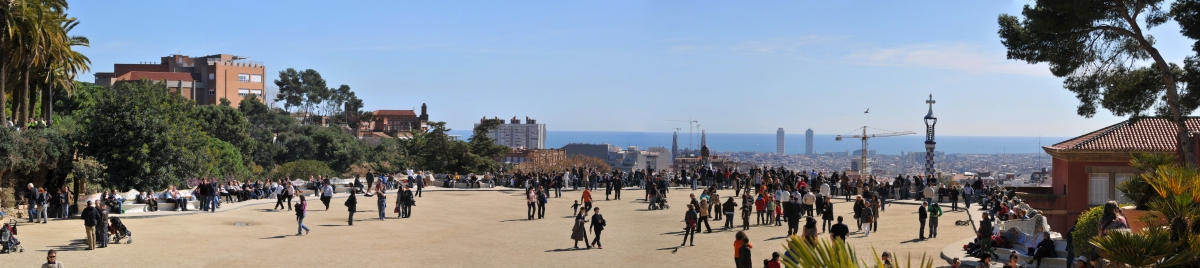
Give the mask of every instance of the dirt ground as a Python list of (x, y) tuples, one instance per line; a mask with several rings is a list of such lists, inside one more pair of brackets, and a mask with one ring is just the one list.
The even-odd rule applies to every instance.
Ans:
[[(134, 244), (111, 244), (107, 249), (85, 250), (84, 229), (82, 220), (51, 220), (49, 224), (26, 224), (21, 220), (19, 235), (26, 249), (24, 253), (0, 255), (0, 267), (34, 267), (45, 261), (45, 252), (51, 249), (59, 250), (58, 259), (70, 267), (442, 267), (555, 267), (582, 265), (599, 265), (607, 267), (665, 267), (676, 264), (704, 267), (733, 267), (733, 237), (738, 228), (697, 234), (694, 246), (679, 247), (686, 205), (691, 189), (672, 189), (669, 195), (671, 209), (647, 211), (642, 190), (630, 189), (623, 191), (623, 200), (605, 201), (603, 189), (594, 194), (608, 225), (602, 236), (603, 249), (575, 250), (570, 235), (573, 221), (570, 206), (582, 194), (578, 191), (563, 191), (563, 198), (550, 198), (545, 219), (527, 221), (525, 200), (520, 190), (493, 190), (475, 191), (457, 190), (427, 191), (417, 202), (412, 218), (398, 220), (392, 211), (395, 199), (394, 192), (388, 195), (388, 219), (378, 221), (375, 197), (360, 197), (354, 226), (346, 226), (345, 193), (335, 197), (328, 210), (315, 198), (310, 199), (309, 215), (305, 222), (312, 230), (309, 235), (295, 236), (297, 226), (293, 212), (271, 210), (275, 200), (261, 200), (229, 204), (216, 213), (151, 212), (130, 214), (125, 223), (134, 233)], [(942, 247), (972, 236), (971, 226), (955, 226), (954, 221), (968, 218), (964, 212), (948, 212), (942, 217), (939, 238), (917, 241), (917, 205), (891, 204), (881, 216), (880, 230), (865, 238), (861, 232), (852, 232), (849, 239), (861, 256), (868, 257), (873, 249), (918, 257), (924, 253), (937, 260), (936, 265), (947, 265), (939, 256)], [(773, 252), (782, 252), (786, 226), (755, 226), (752, 218), (752, 227), (747, 232), (754, 246), (753, 255), (757, 266)], [(844, 216), (852, 231), (851, 203), (840, 201), (835, 202), (834, 214)], [(719, 228), (724, 222), (713, 221), (713, 227)], [(723, 198), (733, 191), (720, 191)]]

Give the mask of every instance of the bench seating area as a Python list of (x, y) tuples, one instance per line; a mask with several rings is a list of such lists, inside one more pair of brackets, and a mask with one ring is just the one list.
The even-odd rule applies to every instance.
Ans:
[[(1042, 261), (1042, 267), (1069, 267), (1070, 262), (1065, 258), (1069, 255), (1066, 251), (1067, 243), (1062, 237), (1061, 233), (1057, 232), (1051, 231), (1051, 240), (1054, 241), (1056, 258), (1044, 258)], [(1026, 235), (1032, 236), (1037, 224), (1035, 220), (1011, 220), (1000, 222), (997, 226), (999, 231), (1003, 233), (1012, 228), (1017, 228)], [(999, 256), (1001, 261), (1007, 260), (1008, 256), (1015, 252), (1021, 264), (1033, 259), (1030, 255), (1019, 253), (1023, 252), (1029, 253), (1030, 249), (1023, 245), (1010, 243), (1011, 248), (995, 248), (995, 253)]]

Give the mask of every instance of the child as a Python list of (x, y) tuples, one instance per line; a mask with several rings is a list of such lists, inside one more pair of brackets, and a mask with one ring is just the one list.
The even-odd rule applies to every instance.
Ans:
[(774, 208), (775, 208), (775, 212), (776, 218), (775, 220), (776, 226), (782, 226), (781, 223), (782, 218), (783, 214), (782, 209), (782, 204), (776, 204)]
[(742, 208), (742, 212), (743, 230), (749, 230), (749, 219), (751, 214), (752, 206), (753, 205), (743, 205)]
[(771, 195), (766, 195), (766, 200), (768, 216), (766, 221), (767, 225), (771, 225), (776, 217), (775, 214), (776, 216), (775, 202), (771, 199), (773, 199)]
[(579, 210), (580, 204), (578, 200), (575, 200), (574, 203), (575, 204), (571, 206), (572, 210), (571, 210), (572, 212), (577, 211)]

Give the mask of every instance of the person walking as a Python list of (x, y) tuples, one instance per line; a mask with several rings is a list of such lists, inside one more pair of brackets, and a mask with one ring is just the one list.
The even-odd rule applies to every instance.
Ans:
[(710, 215), (709, 211), (708, 200), (706, 199), (701, 199), (699, 207), (699, 219), (696, 228), (695, 232), (699, 232), (701, 223), (708, 230), (704, 233), (711, 233), (712, 231), (708, 220)]
[(967, 186), (962, 188), (964, 203), (964, 209), (969, 211), (971, 203), (973, 201), (974, 191), (973, 187), (969, 186)]
[(750, 195), (747, 191), (747, 193), (742, 195), (743, 198), (742, 213), (743, 230), (749, 230), (751, 213), (753, 204), (750, 200)]
[(844, 242), (849, 232), (848, 226), (843, 223), (843, 217), (838, 215), (837, 219), (837, 223), (833, 225), (830, 229), (830, 239), (840, 239)]
[(796, 207), (793, 202), (793, 209), (790, 210), (790, 214), (786, 216), (788, 223), (788, 227), (787, 234), (789, 237), (799, 232), (799, 227), (802, 211), (800, 208)]
[(737, 205), (735, 201), (734, 203), (733, 197), (728, 197), (726, 202), (721, 205), (722, 211), (725, 215), (725, 220), (724, 229), (734, 228), (733, 218)]
[(354, 214), (356, 211), (357, 202), (356, 191), (354, 188), (349, 188), (349, 195), (347, 199), (344, 204), (348, 210), (348, 225), (352, 226), (353, 222)]
[(880, 216), (880, 212), (883, 204), (878, 197), (873, 197), (871, 202), (872, 218), (872, 224), (871, 229), (877, 232), (879, 231), (878, 225)]
[(322, 194), (320, 199), (324, 205), (325, 206), (325, 210), (328, 211), (330, 202), (333, 195), (334, 189), (330, 183), (326, 182), (325, 182), (322, 188)]
[(874, 204), (870, 203), (866, 203), (868, 204), (863, 208), (860, 216), (861, 224), (865, 226), (865, 237), (869, 237), (870, 232), (872, 229), (873, 222), (875, 221), (872, 207)]
[(624, 186), (624, 181), (620, 178), (618, 178), (614, 180), (615, 185), (613, 186), (614, 192), (614, 200), (620, 200), (621, 198), (621, 191)]
[(298, 224), (298, 227), (296, 236), (300, 236), (302, 235), (301, 231), (303, 231), (303, 235), (307, 235), (309, 231), (309, 227), (305, 226), (303, 222), (306, 216), (307, 201), (304, 195), (299, 195), (299, 203), (296, 207), (296, 220)]
[(80, 212), (81, 217), (84, 221), (87, 243), (87, 250), (91, 250), (95, 249), (96, 243), (96, 226), (99, 219), (99, 214), (96, 207), (93, 206), (93, 201), (88, 200), (85, 208)]
[(527, 220), (534, 220), (534, 216), (536, 215), (536, 209), (537, 195), (533, 189), (527, 189), (526, 197), (527, 199)]
[(571, 238), (575, 241), (574, 249), (579, 249), (578, 244), (579, 241), (584, 241), (588, 249), (592, 248), (591, 247), (587, 240), (587, 229), (584, 227), (587, 222), (586, 215), (588, 209), (581, 208), (578, 213), (575, 217), (575, 223), (572, 230), (572, 234)]
[(280, 183), (284, 184), (283, 185), (283, 190), (285, 202), (286, 206), (287, 204), (288, 211), (292, 211), (292, 200), (297, 192), (295, 186), (289, 181), (285, 181)]
[(935, 239), (937, 236), (938, 218), (943, 215), (943, 211), (937, 203), (933, 203), (928, 206), (929, 220), (928, 218), (929, 223), (930, 237)]
[[(59, 202), (61, 205), (61, 213), (62, 219), (70, 219), (70, 211), (71, 203), (73, 195), (65, 185), (59, 189)], [(155, 204), (155, 211), (157, 211), (157, 204)], [(150, 197), (153, 198), (153, 193)]]
[(742, 268), (740, 267), (753, 268), (749, 266), (743, 266), (741, 257), (741, 248), (744, 247), (753, 248), (753, 244), (749, 243), (748, 236), (742, 231), (738, 231), (735, 235), (735, 240), (733, 244), (734, 250), (734, 255), (736, 267)]
[(831, 202), (823, 202), (824, 209), (822, 211), (822, 232), (826, 232), (830, 228), (831, 228), (834, 217), (833, 206)]
[(286, 179), (281, 181), (276, 185), (274, 185), (273, 190), (275, 194), (277, 201), (276, 205), (272, 208), (275, 210), (280, 210), (287, 207), (284, 203), (286, 198), (285, 197), (286, 194), (284, 190), (284, 182)]
[(594, 238), (589, 245), (593, 244), (599, 249), (603, 249), (600, 240), (601, 234), (604, 229), (606, 225), (606, 221), (600, 213), (600, 208), (596, 207), (592, 216), (590, 228), (594, 234)]
[(697, 226), (698, 217), (694, 207), (692, 204), (687, 204), (688, 209), (685, 214), (685, 222), (686, 224), (684, 232), (683, 243), (681, 243), (681, 247), (688, 244), (688, 238), (691, 237), (692, 242), (691, 246), (694, 246), (694, 236)]
[(586, 210), (590, 210), (592, 207), (592, 200), (593, 202), (591, 191), (587, 188), (586, 187), (582, 193), (581, 201), (583, 205)]
[(925, 233), (925, 228), (927, 221), (929, 204), (926, 202), (922, 202), (922, 205), (918, 209), (918, 217), (920, 225), (919, 232), (919, 240), (926, 240)]
[(382, 185), (375, 185), (374, 190), (375, 194), (377, 198), (378, 214), (379, 218), (381, 221), (385, 220), (386, 215), (386, 193), (384, 189), (382, 189)]
[(543, 219), (545, 214), (546, 206), (549, 196), (545, 189), (540, 185), (536, 193), (537, 197), (537, 219)]
[(43, 188), (38, 188), (38, 192), (34, 201), (36, 202), (37, 206), (37, 213), (34, 219), (35, 224), (39, 218), (42, 224), (47, 223), (47, 209), (49, 205), (50, 196), (47, 191)]
[(740, 260), (739, 258), (738, 265), (739, 268), (752, 268), (752, 252), (749, 246), (749, 239), (745, 237), (742, 239), (743, 243), (742, 247), (738, 249)]
[(861, 196), (855, 198), (855, 202), (853, 206), (853, 216), (856, 220), (856, 224), (858, 232), (862, 232), (862, 223), (864, 222), (863, 215), (863, 210), (866, 209), (866, 205)]

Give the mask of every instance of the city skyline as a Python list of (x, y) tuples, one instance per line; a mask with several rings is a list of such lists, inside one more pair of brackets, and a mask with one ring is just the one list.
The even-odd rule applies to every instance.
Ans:
[[(818, 129), (834, 135), (863, 126), (898, 131), (919, 131), (927, 94), (939, 95), (940, 134), (954, 136), (1073, 136), (1124, 120), (1103, 110), (1091, 119), (1074, 114), (1078, 102), (1045, 67), (1006, 59), (997, 34), (996, 16), (1017, 13), (1024, 2), (902, 3), (758, 3), (754, 5), (715, 2), (535, 3), (350, 3), (343, 5), (293, 5), (278, 1), (193, 3), (145, 1), (123, 6), (94, 1), (75, 3), (71, 13), (83, 22), (73, 33), (91, 37), (92, 47), (78, 49), (90, 57), (94, 68), (76, 79), (86, 81), (113, 64), (147, 62), (172, 54), (207, 55), (222, 53), (246, 56), (265, 65), (268, 86), (284, 68), (316, 69), (333, 85), (348, 84), (366, 101), (364, 109), (410, 109), (421, 102), (433, 107), (431, 121), (446, 121), (451, 128), (468, 129), (481, 115), (522, 114), (544, 121), (552, 130), (665, 132), (688, 125), (667, 120), (692, 118), (714, 133), (767, 133), (778, 128)], [(177, 24), (148, 24), (135, 16), (111, 16), (119, 12), (193, 10), (213, 17), (206, 27), (180, 31)], [(1150, 29), (1168, 61), (1180, 63), (1192, 44), (1178, 34), (1177, 24), (1172, 22)], [(709, 104), (716, 109), (682, 109), (667, 103)], [(139, 25), (139, 31), (126, 31), (129, 25)], [(220, 9), (237, 2), (238, 9)]]

